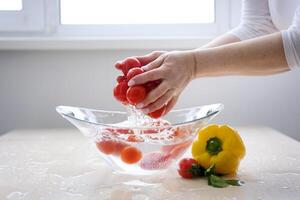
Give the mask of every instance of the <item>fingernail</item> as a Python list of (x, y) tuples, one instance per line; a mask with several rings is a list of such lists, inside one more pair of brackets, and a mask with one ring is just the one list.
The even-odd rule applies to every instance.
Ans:
[(132, 80), (131, 80), (128, 82), (128, 86), (132, 86), (136, 83)]
[(142, 103), (140, 103), (136, 105), (136, 108), (140, 109), (144, 107), (144, 104)]
[(145, 108), (147, 109), (142, 109), (142, 113), (143, 111), (146, 115), (147, 114), (149, 113), (149, 109)]
[(147, 71), (147, 67), (143, 66), (145, 67), (140, 67), (143, 69), (141, 70)]

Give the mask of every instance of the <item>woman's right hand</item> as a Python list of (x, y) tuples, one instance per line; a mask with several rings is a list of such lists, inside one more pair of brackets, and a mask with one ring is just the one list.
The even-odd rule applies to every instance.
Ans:
[[(158, 57), (167, 52), (168, 51), (154, 51), (150, 53), (145, 55), (139, 56), (132, 56), (135, 57), (137, 59), (138, 59), (142, 66), (148, 65), (150, 63), (157, 59)], [(178, 99), (178, 96), (176, 96), (171, 99), (166, 106), (165, 114), (166, 113), (168, 113), (175, 105)], [(115, 66), (119, 63), (118, 62), (114, 64), (116, 65)]]
[(143, 66), (142, 68), (145, 72), (141, 74), (137, 75), (130, 80), (128, 84), (129, 86), (140, 85), (144, 84), (148, 82), (157, 80), (161, 80), (161, 83), (155, 89), (151, 90), (143, 101), (136, 106), (140, 109), (147, 114), (153, 112), (159, 109), (164, 106), (166, 106), (166, 113), (172, 109), (176, 103), (178, 98), (182, 91), (193, 78), (195, 71), (195, 64), (194, 55), (193, 51), (172, 51), (168, 52), (164, 51), (156, 51), (144, 56), (139, 56), (135, 57), (140, 61)]

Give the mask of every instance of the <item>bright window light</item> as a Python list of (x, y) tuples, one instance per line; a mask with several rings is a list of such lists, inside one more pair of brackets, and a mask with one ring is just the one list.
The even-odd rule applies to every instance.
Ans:
[(5, 10), (10, 11), (18, 10), (22, 10), (22, 0), (0, 0), (0, 10), (4, 10), (5, 12)]
[[(61, 23), (64, 24), (169, 24), (202, 23), (214, 23), (215, 19), (215, 4), (214, 0), (61, 0)], [(5, 0), (7, 1), (13, 1), (11, 0)]]

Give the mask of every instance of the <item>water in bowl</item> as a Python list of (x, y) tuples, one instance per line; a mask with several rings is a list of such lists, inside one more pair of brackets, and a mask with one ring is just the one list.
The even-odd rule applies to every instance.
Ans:
[[(128, 119), (116, 125), (124, 128), (120, 129), (108, 128), (104, 129), (96, 140), (96, 145), (98, 149), (107, 162), (109, 162), (117, 172), (122, 173), (130, 172), (134, 171), (136, 175), (142, 175), (159, 173), (165, 170), (185, 152), (192, 142), (193, 138), (191, 134), (192, 129), (188, 126), (182, 127), (171, 127), (171, 125), (168, 121), (160, 119), (152, 119), (136, 109), (132, 106), (127, 106)], [(147, 127), (151, 128), (138, 129), (130, 128), (131, 127), (139, 127), (137, 126)], [(135, 158), (130, 159), (130, 156)], [(131, 152), (127, 149), (132, 150)], [(126, 154), (127, 150), (129, 153)]]
[(64, 106), (58, 106), (56, 111), (60, 114), (74, 125), (87, 137), (88, 137), (97, 148), (102, 158), (107, 162), (111, 169), (118, 173), (134, 175), (149, 175), (163, 172), (167, 169), (184, 154), (192, 142), (197, 133), (197, 129), (201, 128), (205, 125), (223, 109), (223, 104), (213, 104), (211, 105), (201, 106), (178, 110), (173, 110), (161, 119), (153, 119), (149, 117), (132, 107), (128, 107), (127, 114), (123, 112), (96, 110), (76, 107)]

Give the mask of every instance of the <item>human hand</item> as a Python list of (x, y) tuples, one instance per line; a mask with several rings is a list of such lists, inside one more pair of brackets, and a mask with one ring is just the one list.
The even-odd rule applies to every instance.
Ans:
[(195, 73), (195, 62), (193, 52), (189, 51), (172, 51), (170, 52), (154, 52), (144, 56), (135, 57), (140, 61), (143, 66), (142, 68), (145, 72), (134, 77), (128, 82), (128, 86), (139, 85), (146, 83), (150, 81), (161, 80), (161, 82), (156, 88), (149, 92), (145, 99), (136, 106), (140, 109), (145, 113), (149, 113), (157, 110), (166, 105), (166, 113), (172, 109), (176, 103), (180, 94), (187, 85), (193, 78)]

